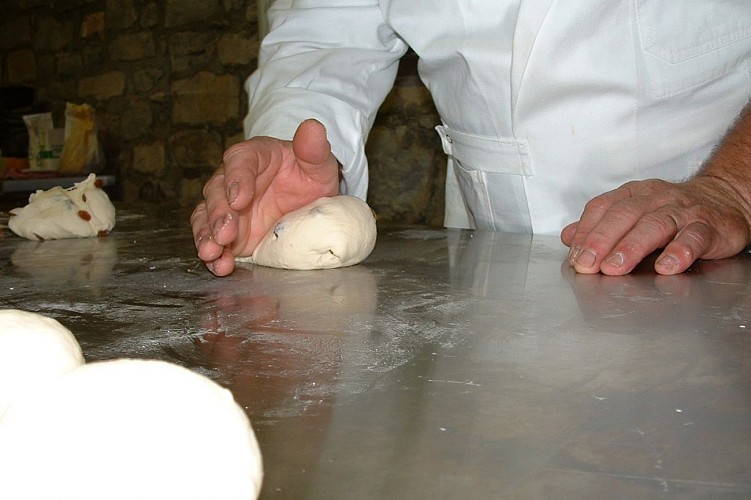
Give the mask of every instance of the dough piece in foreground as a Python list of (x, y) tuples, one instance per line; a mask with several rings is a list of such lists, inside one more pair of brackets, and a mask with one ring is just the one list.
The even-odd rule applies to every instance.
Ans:
[(376, 224), (374, 214), (366, 202), (356, 197), (343, 195), (339, 196), (321, 198), (299, 209), (284, 215), (261, 241), (251, 256), (235, 258), (240, 262), (249, 262), (264, 266), (298, 270), (330, 269), (354, 265), (364, 260), (373, 250), (376, 240)]
[(32, 194), (27, 205), (10, 211), (8, 226), (18, 236), (33, 240), (59, 239), (103, 236), (109, 233), (115, 226), (115, 208), (104, 190), (98, 187), (95, 175), (91, 173), (87, 179), (67, 189), (57, 186), (45, 191), (39, 190)]
[(3, 498), (75, 500), (114, 499), (202, 499), (245, 500), (257, 498), (262, 482), (262, 460), (256, 439), (244, 410), (235, 402), (231, 393), (206, 377), (174, 364), (161, 361), (121, 359), (86, 364), (60, 376), (14, 403), (0, 420), (0, 468), (3, 478), (0, 494)]
[(34, 313), (13, 309), (0, 310), (0, 418), (13, 402), (27, 392), (33, 391), (35, 387), (48, 381), (83, 364), (84, 360), (80, 346), (71, 332), (56, 320)]

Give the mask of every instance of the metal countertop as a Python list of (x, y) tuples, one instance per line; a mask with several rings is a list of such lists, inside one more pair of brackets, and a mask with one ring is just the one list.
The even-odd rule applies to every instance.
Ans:
[(34, 242), (19, 239), (4, 229), (0, 235), (0, 305), (52, 315), (75, 333), (88, 361), (123, 357), (156, 358), (178, 363), (206, 375), (230, 389), (251, 418), (264, 456), (265, 478), (262, 498), (431, 498), (751, 498), (751, 256), (745, 255), (717, 262), (699, 262), (682, 276), (658, 277), (645, 265), (626, 277), (578, 276), (564, 263), (567, 251), (557, 238), (470, 231), (405, 228), (383, 229), (374, 252), (362, 265), (336, 270), (300, 272), (245, 266), (226, 278), (212, 277), (196, 259), (186, 214), (120, 206), (116, 230), (107, 238)]

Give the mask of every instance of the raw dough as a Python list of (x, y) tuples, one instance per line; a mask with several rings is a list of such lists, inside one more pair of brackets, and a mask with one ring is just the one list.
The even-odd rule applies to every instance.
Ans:
[(262, 460), (255, 436), (245, 412), (234, 400), (231, 393), (206, 377), (174, 364), (158, 361), (120, 359), (86, 364), (60, 376), (14, 403), (0, 420), (0, 496), (9, 499), (53, 498), (58, 500), (117, 499), (198, 499), (249, 500), (258, 496), (262, 480)]
[(83, 364), (84, 360), (80, 346), (71, 332), (57, 321), (34, 313), (12, 309), (0, 310), (0, 418), (4, 413), (8, 406), (21, 395), (57, 376)]
[(282, 217), (263, 239), (250, 257), (240, 257), (235, 260), (242, 262), (249, 262), (264, 266), (299, 270), (330, 269), (354, 265), (365, 259), (373, 249), (376, 239), (376, 226), (374, 214), (366, 202), (356, 197), (344, 195), (319, 199)]
[(16, 235), (29, 239), (38, 240), (103, 236), (109, 233), (115, 227), (115, 209), (105, 191), (97, 187), (95, 174), (90, 174), (87, 179), (67, 189), (57, 186), (45, 191), (39, 190), (30, 196), (28, 206), (11, 210), (8, 226)]

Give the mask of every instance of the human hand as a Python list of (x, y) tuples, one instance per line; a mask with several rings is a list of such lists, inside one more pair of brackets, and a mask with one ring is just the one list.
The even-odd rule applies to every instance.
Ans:
[(599, 272), (609, 275), (622, 275), (631, 272), (640, 261), (657, 249), (663, 249), (653, 266), (657, 273), (666, 275), (682, 273), (697, 259), (719, 259), (737, 254), (751, 242), (750, 213), (744, 213), (743, 204), (731, 185), (720, 179), (709, 176), (699, 176), (683, 183), (674, 183), (658, 180), (649, 180), (630, 182), (614, 190), (596, 197), (587, 203), (580, 219), (562, 229), (561, 239), (570, 249), (568, 259), (571, 266), (579, 273), (591, 274)]
[(315, 120), (305, 120), (298, 128), (291, 142), (268, 137), (255, 137), (231, 147), (225, 152), (222, 165), (208, 181), (203, 190), (204, 200), (197, 205), (190, 218), (195, 244), (200, 258), (211, 272), (218, 276), (224, 276), (233, 272), (235, 256), (249, 256), (263, 237), (280, 217), (321, 197), (337, 195), (339, 186), (338, 163), (331, 151), (323, 125)]

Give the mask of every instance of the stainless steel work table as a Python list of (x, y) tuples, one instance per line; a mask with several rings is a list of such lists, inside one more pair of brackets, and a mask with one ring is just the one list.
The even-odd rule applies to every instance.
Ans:
[[(578, 276), (564, 263), (566, 251), (557, 238), (470, 231), (396, 228), (382, 230), (375, 252), (361, 265), (339, 270), (300, 272), (246, 266), (227, 278), (214, 278), (196, 261), (186, 214), (120, 207), (117, 227), (108, 238), (37, 242), (21, 240), (4, 230), (0, 239), (2, 307), (22, 308), (56, 317), (76, 334), (89, 361), (122, 357), (159, 358), (182, 364), (229, 387), (252, 420), (265, 460), (264, 498), (432, 498), (750, 498), (751, 494), (751, 262), (748, 254), (718, 262), (700, 262), (684, 275), (660, 278), (646, 266), (626, 277)], [(210, 432), (212, 422), (195, 432)]]

